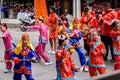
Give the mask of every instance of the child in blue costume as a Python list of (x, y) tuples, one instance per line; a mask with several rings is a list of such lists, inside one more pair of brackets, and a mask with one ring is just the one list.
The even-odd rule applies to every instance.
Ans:
[(32, 44), (31, 44), (29, 35), (26, 33), (25, 32), (22, 36), (22, 39), (21, 39), (19, 44), (18, 44), (14, 50), (14, 52), (12, 54), (11, 59), (14, 60), (17, 58), (18, 62), (19, 63), (15, 63), (14, 68), (14, 73), (13, 80), (22, 80), (22, 74), (24, 74), (26, 78), (26, 80), (35, 80), (32, 76), (32, 74), (31, 61), (35, 61), (37, 56), (36, 55), (34, 51), (33, 50)]
[(73, 30), (72, 28), (71, 33), (69, 43), (71, 46), (76, 47), (74, 48), (77, 53), (78, 53), (81, 65), (83, 67), (83, 71), (88, 71), (88, 69), (86, 65), (86, 59), (84, 53), (84, 49), (83, 51), (81, 44), (80, 46), (80, 41), (82, 37), (82, 34), (79, 27), (78, 28), (79, 21), (76, 17), (73, 21), (74, 25), (73, 26)]

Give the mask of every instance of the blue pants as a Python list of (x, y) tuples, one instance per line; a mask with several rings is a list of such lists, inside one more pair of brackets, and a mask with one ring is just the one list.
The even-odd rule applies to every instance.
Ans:
[[(14, 73), (14, 75), (13, 80), (22, 80), (22, 74), (24, 73)], [(26, 80), (35, 80), (32, 76), (32, 74), (24, 74), (26, 78)]]
[(75, 48), (75, 49), (78, 54), (81, 65), (82, 66), (86, 65), (86, 60), (83, 49), (81, 48)]

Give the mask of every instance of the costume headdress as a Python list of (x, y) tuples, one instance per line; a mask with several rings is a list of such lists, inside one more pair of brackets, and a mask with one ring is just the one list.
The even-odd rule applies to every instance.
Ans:
[(14, 51), (15, 54), (18, 55), (21, 53), (23, 44), (23, 39), (28, 38), (29, 38), (29, 41), (27, 46), (31, 49), (34, 50), (32, 44), (30, 40), (29, 34), (28, 33), (24, 33), (22, 36), (22, 37), (19, 43), (15, 48)]

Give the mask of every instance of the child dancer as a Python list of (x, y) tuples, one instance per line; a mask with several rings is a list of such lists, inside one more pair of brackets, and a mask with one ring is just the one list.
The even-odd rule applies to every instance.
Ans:
[(65, 39), (67, 38), (63, 35), (62, 35), (60, 36), (59, 37), (59, 46), (56, 52), (56, 57), (57, 71), (57, 80), (77, 80), (75, 76), (75, 71), (79, 71), (80, 68), (76, 67), (76, 65), (74, 64), (70, 54), (67, 48), (64, 48), (64, 46), (66, 43)]
[(22, 35), (22, 37), (19, 44), (18, 44), (14, 50), (14, 52), (12, 54), (11, 59), (13, 60), (17, 59), (20, 60), (24, 60), (22, 61), (21, 61), (15, 64), (14, 67), (14, 73), (13, 80), (22, 80), (22, 74), (24, 74), (26, 78), (26, 80), (34, 80), (34, 77), (33, 79), (32, 74), (31, 61), (35, 61), (36, 59), (36, 55), (34, 51), (33, 52), (32, 42), (31, 44), (29, 34), (25, 33)]
[(38, 57), (38, 61), (42, 60), (41, 59), (41, 56), (45, 61), (46, 63), (43, 65), (47, 65), (52, 64), (52, 62), (45, 52), (45, 47), (48, 42), (48, 29), (47, 25), (44, 24), (44, 18), (42, 17), (41, 16), (38, 20), (39, 25), (29, 27), (31, 28), (29, 29), (38, 29), (40, 34), (39, 39), (38, 45), (36, 46), (35, 51), (37, 53)]
[[(2, 23), (0, 27), (1, 31), (2, 32), (3, 32), (2, 36), (0, 36), (1, 40), (2, 38), (4, 43), (5, 48), (5, 52), (4, 57), (5, 60), (10, 60), (11, 56), (11, 54), (15, 46), (14, 42), (13, 41), (12, 37), (10, 33), (7, 29), (7, 27), (6, 23)], [(5, 62), (6, 64), (6, 68), (4, 72), (6, 73), (11, 71), (12, 67), (12, 63), (10, 62)]]
[(89, 58), (88, 61), (89, 71), (90, 77), (97, 76), (97, 74), (98, 76), (97, 71), (101, 74), (103, 74), (107, 73), (107, 70), (105, 65), (104, 62), (103, 56), (105, 53), (106, 52), (104, 44), (99, 40), (99, 37), (97, 32), (95, 31), (90, 31), (92, 32), (88, 34), (87, 42), (90, 44), (88, 44), (90, 48)]
[(113, 28), (110, 34), (112, 38), (113, 42), (113, 51), (114, 57), (115, 59), (114, 70), (120, 69), (120, 24), (119, 24), (117, 19), (114, 19), (111, 24), (112, 24), (112, 28)]
[(84, 67), (84, 71), (88, 71), (88, 69), (86, 65), (86, 59), (84, 53), (84, 52), (81, 45), (80, 46), (80, 41), (82, 37), (82, 34), (78, 26), (79, 22), (77, 18), (76, 17), (73, 21), (74, 25), (73, 26), (73, 30), (72, 28), (71, 33), (69, 43), (71, 46), (75, 46), (75, 51), (78, 53), (81, 65), (82, 66)]

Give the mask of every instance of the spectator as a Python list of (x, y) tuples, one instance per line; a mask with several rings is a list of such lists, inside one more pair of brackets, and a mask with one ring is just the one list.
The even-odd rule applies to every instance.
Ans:
[(1, 11), (3, 12), (3, 16), (4, 18), (8, 18), (8, 5), (5, 0), (2, 5), (2, 7)]
[(101, 41), (105, 44), (106, 52), (105, 57), (104, 55), (104, 60), (107, 60), (109, 47), (110, 47), (111, 55), (112, 59), (111, 60), (113, 63), (114, 59), (114, 58), (112, 46), (112, 38), (110, 37), (110, 33), (112, 29), (110, 24), (111, 20), (118, 18), (117, 17), (116, 13), (111, 7), (110, 3), (106, 2), (103, 4), (104, 8), (103, 9), (104, 13), (103, 13), (101, 18), (100, 19), (99, 24), (100, 22), (100, 27)]

